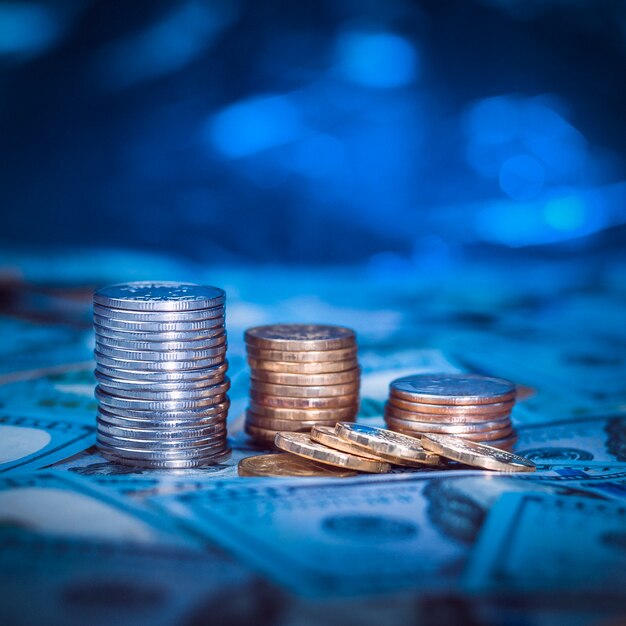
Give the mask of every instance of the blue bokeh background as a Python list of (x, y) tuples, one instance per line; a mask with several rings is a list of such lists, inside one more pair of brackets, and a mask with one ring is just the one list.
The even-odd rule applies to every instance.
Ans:
[(88, 246), (147, 249), (187, 256), (195, 261), (312, 263), (367, 262), (386, 271), (415, 266), (433, 271), (471, 255), (502, 251), (551, 253), (621, 249), (626, 238), (626, 3), (601, 0), (319, 1), (192, 0), (115, 3), (81, 0), (0, 3), (0, 204), (4, 212), (0, 240), (5, 246), (29, 248)]

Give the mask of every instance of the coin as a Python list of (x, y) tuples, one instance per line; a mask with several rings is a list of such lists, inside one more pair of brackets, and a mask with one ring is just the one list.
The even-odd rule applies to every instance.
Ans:
[(470, 433), (487, 433), (491, 431), (503, 428), (510, 428), (511, 422), (508, 417), (499, 420), (478, 422), (443, 423), (443, 422), (428, 421), (406, 420), (395, 418), (395, 416), (389, 413), (385, 413), (385, 419), (389, 425), (396, 424), (405, 430), (409, 430), (419, 432), (439, 432), (445, 434)]
[(162, 440), (177, 440), (222, 436), (226, 436), (226, 427), (224, 422), (212, 426), (204, 427), (165, 429), (141, 429), (112, 425), (99, 421), (97, 425), (97, 430), (105, 435), (126, 439), (145, 439), (152, 442)]
[(331, 409), (343, 407), (358, 407), (358, 394), (354, 393), (349, 395), (318, 398), (305, 398), (277, 396), (259, 392), (251, 388), (250, 395), (251, 400), (258, 404), (270, 407), (296, 409)]
[(320, 423), (334, 426), (338, 420), (332, 420), (325, 422), (321, 422), (314, 420), (284, 420), (268, 418), (263, 416), (259, 416), (247, 410), (246, 414), (247, 422), (253, 425), (272, 430), (281, 431), (297, 431), (302, 432), (305, 430), (310, 430), (312, 426)]
[[(98, 383), (105, 389), (128, 391), (144, 390), (153, 392), (156, 391), (172, 391), (202, 389), (208, 386), (222, 383), (226, 378), (224, 373), (211, 378), (204, 378), (182, 382), (153, 382), (145, 380), (141, 380), (127, 379), (107, 376), (101, 373), (96, 368), (95, 376)], [(114, 396), (116, 392), (112, 391)]]
[(96, 340), (96, 349), (97, 353), (108, 357), (122, 360), (163, 362), (164, 361), (172, 361), (179, 362), (186, 361), (205, 360), (217, 357), (223, 357), (226, 352), (226, 342), (216, 347), (202, 350), (176, 351), (164, 351), (138, 350), (134, 351), (117, 348), (111, 348), (103, 345)]
[(176, 419), (151, 419), (147, 417), (144, 419), (137, 419), (119, 415), (109, 412), (103, 407), (99, 407), (97, 415), (99, 425), (112, 426), (134, 430), (167, 430), (176, 431), (197, 428), (219, 427), (224, 425), (226, 420), (227, 415), (225, 411), (203, 418), (194, 418), (192, 417)]
[(173, 335), (172, 339), (179, 339), (174, 335), (181, 334), (180, 339), (191, 338), (195, 335), (200, 336), (205, 336), (216, 330), (223, 330), (225, 321), (223, 318), (217, 318), (200, 322), (132, 322), (120, 321), (95, 315), (94, 318), (94, 327), (97, 332), (118, 332), (146, 334), (148, 339), (154, 334)]
[(508, 418), (510, 417), (510, 412), (506, 412), (497, 414), (490, 414), (483, 416), (473, 414), (468, 416), (440, 414), (417, 413), (401, 410), (388, 403), (385, 406), (385, 415), (389, 415), (393, 418), (410, 421), (431, 422), (446, 424), (480, 424), (486, 422)]
[(257, 416), (283, 420), (310, 420), (318, 422), (339, 421), (343, 420), (348, 421), (355, 416), (358, 408), (356, 405), (329, 409), (296, 409), (269, 407), (253, 402), (249, 402), (249, 410)]
[(275, 325), (259, 326), (246, 330), (244, 336), (246, 343), (256, 348), (264, 349), (290, 351), (309, 351), (334, 350), (354, 346), (357, 337), (352, 330), (341, 326), (306, 324), (273, 324)]
[(344, 361), (356, 358), (357, 352), (356, 347), (336, 350), (316, 351), (295, 351), (273, 350), (258, 349), (248, 345), (246, 347), (248, 358), (281, 362), (329, 362)]
[(389, 460), (377, 455), (370, 450), (363, 446), (359, 446), (350, 441), (340, 438), (335, 432), (334, 426), (328, 426), (321, 425), (317, 426), (313, 426), (310, 431), (310, 437), (313, 441), (336, 450), (375, 460), (386, 462)]
[(368, 448), (376, 453), (395, 458), (398, 464), (405, 460), (430, 465), (440, 465), (440, 459), (435, 455), (425, 450), (418, 439), (405, 435), (380, 428), (372, 427), (359, 424), (340, 422), (335, 427), (336, 434), (342, 438)]
[(273, 384), (303, 386), (327, 385), (354, 384), (359, 382), (360, 374), (360, 369), (356, 368), (342, 372), (329, 373), (323, 374), (304, 374), (283, 373), (260, 370), (252, 370), (251, 376), (255, 380)]
[(508, 472), (531, 472), (537, 468), (533, 462), (525, 458), (491, 446), (462, 439), (451, 435), (425, 434), (422, 439), (422, 446), (434, 453), (455, 461), (484, 469)]
[(127, 459), (117, 454), (112, 450), (106, 450), (100, 447), (99, 451), (107, 460), (117, 464), (141, 468), (160, 470), (190, 469), (195, 468), (218, 464), (228, 459), (232, 455), (232, 450), (228, 449), (213, 455), (209, 455), (196, 459), (178, 460), (174, 459), (170, 460)]
[(120, 408), (112, 406), (99, 406), (99, 412), (104, 413), (126, 419), (131, 419), (143, 422), (148, 422), (157, 421), (164, 424), (168, 421), (176, 422), (179, 421), (188, 423), (198, 420), (206, 421), (214, 417), (220, 417), (225, 416), (230, 405), (230, 402), (227, 396), (224, 401), (213, 405), (204, 406), (198, 409), (187, 409), (176, 411), (166, 410), (162, 411), (141, 409), (133, 409), (124, 407)]
[(248, 362), (251, 369), (259, 371), (277, 372), (295, 374), (324, 374), (351, 370), (358, 367), (358, 362), (355, 358), (342, 361), (310, 362), (286, 362), (257, 359), (249, 357)]
[(392, 468), (385, 462), (368, 459), (332, 449), (311, 440), (309, 435), (302, 433), (291, 433), (281, 432), (276, 434), (275, 445), (280, 449), (316, 462), (368, 473), (386, 473)]
[(390, 389), (395, 397), (415, 402), (425, 402), (430, 404), (459, 405), (476, 405), (512, 401), (515, 397), (515, 385), (507, 380), (468, 374), (421, 374), (399, 378), (391, 382)]
[(94, 294), (94, 303), (110, 308), (145, 311), (185, 311), (212, 308), (223, 305), (225, 298), (224, 290), (214, 287), (197, 285), (191, 283), (138, 281), (121, 284), (111, 285), (97, 290)]
[(471, 419), (473, 415), (478, 420), (484, 416), (510, 413), (515, 403), (514, 401), (477, 405), (440, 405), (417, 402), (406, 401), (396, 397), (391, 389), (388, 400), (388, 406), (398, 410), (413, 413), (439, 414), (443, 417), (454, 416)]
[(247, 457), (241, 460), (238, 465), (238, 476), (275, 477), (302, 477), (343, 478), (359, 475), (354, 471), (338, 469), (328, 465), (324, 466), (294, 455), (286, 453), (279, 453)]
[(163, 450), (154, 451), (149, 449), (133, 448), (125, 447), (118, 444), (112, 445), (106, 443), (100, 440), (97, 435), (96, 441), (99, 450), (113, 452), (116, 456), (128, 459), (158, 461), (186, 461), (207, 458), (226, 451), (228, 448), (226, 441), (220, 441), (216, 444), (202, 448), (183, 449), (167, 451)]
[(226, 336), (224, 333), (213, 338), (207, 339), (188, 341), (148, 341), (122, 340), (108, 337), (101, 335), (97, 335), (96, 340), (96, 347), (100, 346), (128, 351), (197, 351), (201, 352), (215, 347), (220, 346), (226, 342)]
[(109, 367), (98, 362), (95, 371), (96, 374), (100, 374), (112, 378), (119, 378), (123, 375), (123, 379), (130, 383), (135, 382), (143, 384), (144, 382), (156, 384), (165, 383), (187, 383), (195, 381), (202, 381), (212, 377), (216, 378), (223, 375), (227, 370), (229, 361), (221, 360), (217, 364), (210, 367), (189, 370), (167, 371), (141, 370), (125, 369), (121, 372), (117, 367)]
[(110, 387), (103, 381), (99, 381), (98, 388), (109, 395), (126, 398), (127, 399), (150, 400), (156, 401), (161, 400), (169, 401), (180, 400), (188, 401), (201, 400), (205, 398), (212, 398), (216, 395), (220, 395), (226, 392), (230, 387), (230, 379), (226, 376), (223, 381), (217, 383), (212, 385), (208, 385), (203, 388), (170, 390), (161, 391), (157, 390), (133, 389), (133, 390)]
[(182, 438), (170, 439), (148, 440), (141, 438), (131, 438), (107, 434), (98, 426), (96, 433), (97, 435), (97, 441), (113, 446), (119, 446), (131, 448), (139, 450), (148, 450), (154, 453), (163, 451), (164, 452), (201, 449), (215, 445), (221, 441), (225, 441), (225, 428), (221, 433), (195, 438)]
[(253, 425), (248, 422), (244, 423), (244, 432), (252, 437), (254, 441), (275, 450), (274, 440), (278, 431), (268, 429)]
[(186, 361), (157, 361), (124, 359), (107, 356), (96, 350), (94, 353), (97, 364), (119, 370), (123, 370), (169, 372), (184, 370), (185, 371), (195, 371), (200, 375), (204, 376), (206, 369), (215, 366), (222, 364), (224, 360), (224, 354), (215, 357), (204, 359), (198, 359)]
[(95, 392), (95, 396), (100, 403), (106, 406), (120, 408), (124, 409), (128, 408), (137, 410), (154, 411), (176, 411), (193, 410), (215, 405), (224, 401), (225, 397), (225, 393), (219, 394), (204, 398), (192, 400), (174, 400), (170, 401), (160, 400), (147, 400), (124, 398), (111, 395), (103, 391), (97, 386)]
[(93, 309), (94, 315), (107, 318), (112, 320), (134, 322), (171, 322), (175, 323), (182, 322), (200, 322), (220, 318), (224, 318), (225, 311), (224, 306), (188, 311), (163, 312), (128, 310), (124, 310), (103, 306), (95, 303)]
[(338, 385), (302, 386), (265, 383), (253, 379), (250, 384), (252, 389), (260, 393), (292, 398), (327, 398), (337, 396), (344, 396), (349, 394), (358, 392), (358, 383), (349, 383)]

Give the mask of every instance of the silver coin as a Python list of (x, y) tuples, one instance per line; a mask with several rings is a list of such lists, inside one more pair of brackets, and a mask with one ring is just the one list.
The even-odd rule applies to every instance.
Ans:
[[(97, 414), (97, 423), (107, 426), (139, 431), (146, 430), (151, 431), (153, 430), (158, 431), (162, 430), (176, 432), (180, 430), (184, 432), (189, 429), (212, 428), (218, 429), (226, 426), (227, 412), (225, 411), (203, 418), (157, 419), (136, 419), (117, 415), (111, 412), (104, 407), (99, 407)], [(118, 412), (123, 412), (123, 410), (118, 410)]]
[(134, 383), (141, 384), (150, 384), (159, 385), (165, 383), (172, 384), (198, 382), (203, 382), (210, 378), (217, 378), (223, 375), (228, 369), (228, 361), (224, 360), (217, 365), (187, 371), (183, 370), (179, 371), (156, 371), (146, 370), (120, 369), (116, 367), (111, 368), (98, 362), (95, 370), (96, 376), (100, 374), (108, 377), (126, 381), (130, 384)]
[(156, 333), (168, 333), (173, 332), (178, 333), (182, 332), (189, 333), (208, 331), (225, 326), (225, 317), (213, 318), (205, 321), (193, 322), (134, 322), (117, 320), (97, 315), (93, 315), (93, 321), (95, 326), (101, 328), (123, 332)]
[(188, 311), (166, 312), (142, 311), (122, 310), (103, 306), (96, 303), (93, 307), (93, 314), (113, 320), (131, 322), (148, 322), (152, 323), (159, 322), (172, 323), (181, 322), (199, 322), (224, 317), (225, 313), (224, 305), (212, 308)]
[(181, 400), (189, 401), (194, 400), (200, 400), (204, 398), (209, 398), (226, 393), (230, 387), (230, 379), (226, 376), (223, 381), (197, 389), (188, 389), (182, 388), (175, 390), (164, 390), (166, 391), (137, 389), (131, 390), (112, 387), (108, 387), (105, 382), (99, 380), (98, 388), (109, 395), (127, 399), (150, 400), (162, 400), (166, 401)]
[(168, 410), (162, 411), (124, 408), (102, 405), (98, 406), (98, 412), (104, 416), (107, 420), (112, 421), (112, 418), (127, 420), (132, 420), (147, 426), (152, 423), (161, 424), (165, 425), (166, 422), (173, 424), (178, 423), (188, 424), (194, 422), (201, 423), (199, 422), (208, 423), (212, 420), (224, 419), (231, 404), (227, 396), (225, 400), (219, 403), (197, 409), (187, 409), (179, 411), (174, 411)]
[(95, 396), (98, 401), (106, 407), (113, 407), (123, 409), (128, 409), (150, 411), (163, 411), (161, 412), (174, 411), (179, 412), (189, 410), (198, 410), (221, 403), (225, 400), (225, 393), (217, 394), (212, 396), (189, 400), (174, 400), (170, 401), (160, 400), (147, 400), (123, 398), (106, 393), (96, 386), (95, 392)]
[(416, 402), (425, 402), (435, 404), (469, 405), (502, 402), (514, 399), (516, 388), (515, 384), (503, 379), (467, 374), (423, 374), (403, 377), (393, 380), (389, 385), (396, 397)]
[(145, 350), (128, 350), (106, 346), (96, 341), (96, 351), (103, 355), (124, 360), (147, 361), (191, 361), (205, 359), (209, 359), (226, 354), (227, 343), (225, 342), (213, 348), (209, 348), (202, 350), (157, 351)]
[(183, 460), (157, 460), (135, 459), (125, 459), (117, 455), (113, 452), (101, 448), (99, 452), (109, 461), (118, 464), (131, 467), (158, 470), (166, 470), (189, 469), (203, 467), (218, 464), (229, 459), (232, 454), (232, 450), (227, 448), (225, 451), (197, 459)]
[(129, 438), (104, 433), (98, 425), (96, 436), (99, 441), (114, 447), (120, 445), (125, 448), (131, 448), (141, 450), (149, 450), (153, 452), (158, 452), (162, 451), (166, 452), (199, 448), (203, 448), (225, 442), (225, 429), (218, 434), (203, 437), (153, 440)]
[(209, 340), (222, 335), (226, 332), (225, 327), (222, 325), (207, 329), (177, 332), (166, 332), (154, 331), (140, 332), (132, 330), (124, 330), (105, 327), (95, 323), (94, 326), (96, 337), (105, 337), (118, 340), (125, 341), (168, 342), (183, 342)]
[(100, 335), (96, 335), (96, 346), (132, 351), (191, 351), (191, 352), (208, 350), (221, 346), (226, 343), (226, 334), (223, 333), (212, 338), (199, 340), (185, 341), (139, 341), (131, 339), (127, 340), (123, 339), (111, 338)]
[(131, 447), (126, 447), (119, 445), (112, 445), (100, 440), (97, 435), (96, 441), (99, 449), (115, 453), (121, 457), (131, 459), (145, 459), (161, 461), (170, 460), (188, 460), (202, 458), (218, 454), (226, 450), (228, 446), (226, 439), (207, 446), (188, 449), (170, 450), (154, 450)]
[(217, 287), (205, 286), (188, 283), (161, 281), (138, 281), (107, 286), (99, 289), (94, 293), (94, 303), (109, 308), (144, 311), (181, 311), (205, 309), (217, 307), (225, 303), (225, 292)]
[(101, 374), (96, 369), (95, 377), (99, 384), (106, 389), (112, 389), (119, 390), (112, 394), (125, 395), (119, 391), (136, 391), (143, 390), (153, 392), (158, 392), (188, 390), (200, 390), (206, 387), (222, 383), (225, 379), (225, 374), (222, 373), (214, 377), (181, 382), (172, 382), (154, 383), (143, 380), (129, 380), (124, 378), (112, 377)]
[(217, 356), (212, 358), (191, 360), (187, 361), (155, 361), (126, 359), (111, 357), (95, 351), (94, 355), (97, 364), (120, 370), (132, 370), (137, 371), (146, 370), (161, 372), (171, 372), (179, 370), (201, 372), (216, 365), (220, 365), (224, 360), (224, 355)]
[(149, 441), (190, 439), (217, 436), (223, 436), (226, 432), (226, 427), (224, 423), (206, 427), (194, 427), (170, 429), (139, 429), (127, 427), (122, 427), (108, 424), (104, 421), (98, 420), (97, 426), (98, 431), (108, 436), (118, 437), (132, 439), (144, 439)]

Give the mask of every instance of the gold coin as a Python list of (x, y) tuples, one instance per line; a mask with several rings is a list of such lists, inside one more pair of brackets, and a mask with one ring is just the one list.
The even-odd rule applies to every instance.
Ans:
[(281, 397), (304, 398), (327, 398), (337, 396), (343, 396), (351, 394), (358, 393), (359, 383), (355, 382), (337, 385), (302, 386), (278, 384), (266, 383), (252, 379), (250, 383), (251, 389), (264, 394), (268, 394)]
[(410, 425), (416, 423), (402, 420), (398, 420), (387, 417), (386, 422), (390, 430), (419, 438), (426, 433), (430, 433), (451, 434), (460, 438), (476, 441), (485, 441), (501, 439), (508, 437), (513, 433), (513, 428), (509, 420), (506, 426), (498, 429), (485, 432), (466, 432), (460, 431), (450, 432), (446, 432), (432, 428), (428, 429), (422, 427), (418, 429)]
[(280, 362), (295, 362), (299, 363), (304, 362), (309, 363), (347, 361), (345, 360), (356, 359), (357, 351), (356, 346), (348, 348), (336, 350), (314, 351), (295, 351), (273, 350), (258, 349), (248, 345), (246, 349), (249, 358), (260, 360), (266, 360)]
[(302, 386), (310, 386), (329, 385), (334, 386), (342, 384), (358, 384), (360, 377), (360, 368), (356, 368), (342, 372), (319, 374), (300, 374), (273, 372), (261, 370), (252, 370), (251, 375), (252, 379), (257, 381), (274, 384)]
[(308, 432), (311, 428), (317, 424), (331, 425), (334, 427), (338, 420), (332, 420), (324, 422), (313, 420), (284, 420), (268, 418), (263, 416), (259, 416), (247, 410), (246, 415), (247, 423), (266, 429), (279, 431)]
[(247, 422), (244, 425), (244, 432), (252, 437), (256, 442), (275, 450), (274, 439), (278, 431), (276, 431), (252, 425)]
[(490, 470), (509, 472), (531, 472), (537, 468), (533, 462), (525, 458), (491, 446), (470, 441), (450, 435), (430, 434), (425, 434), (422, 439), (423, 446), (434, 453), (452, 460), (472, 466)]
[(247, 344), (256, 348), (264, 349), (290, 351), (313, 351), (341, 349), (355, 345), (356, 336), (353, 330), (344, 327), (331, 325), (299, 324), (276, 324), (272, 325), (254, 327), (245, 331), (244, 338)]
[(358, 362), (356, 358), (339, 361), (311, 362), (286, 362), (257, 359), (249, 357), (248, 362), (251, 369), (275, 372), (297, 374), (322, 374), (347, 371), (358, 367)]
[(359, 424), (341, 422), (336, 425), (335, 431), (338, 436), (344, 439), (366, 447), (374, 453), (394, 457), (398, 463), (403, 460), (430, 465), (440, 465), (440, 459), (423, 448), (419, 440), (413, 437), (383, 429)]
[(444, 434), (471, 433), (486, 433), (504, 428), (508, 428), (512, 425), (509, 417), (497, 420), (469, 423), (471, 422), (448, 423), (432, 421), (405, 420), (397, 418), (389, 412), (385, 412), (385, 420), (391, 425), (391, 423), (399, 425), (406, 430), (413, 430), (417, 432), (438, 432)]
[(278, 432), (275, 438), (275, 445), (280, 449), (316, 462), (368, 473), (385, 473), (391, 470), (389, 463), (364, 458), (329, 448), (311, 440), (309, 434), (299, 433)]
[(479, 405), (443, 405), (429, 404), (421, 402), (413, 402), (399, 398), (390, 390), (388, 401), (388, 405), (396, 409), (413, 413), (439, 414), (445, 416), (450, 416), (467, 417), (476, 416), (477, 420), (484, 416), (489, 416), (493, 414), (504, 414), (511, 411), (515, 403), (514, 401), (496, 403)]
[(273, 419), (290, 420), (312, 420), (317, 422), (338, 421), (350, 421), (355, 417), (358, 410), (358, 405), (328, 409), (316, 409), (314, 408), (302, 409), (278, 408), (265, 406), (254, 402), (249, 402), (249, 410), (258, 416), (268, 417)]
[(250, 397), (255, 403), (270, 407), (296, 409), (331, 409), (343, 407), (358, 407), (358, 394), (354, 393), (346, 395), (330, 397), (314, 398), (286, 397), (257, 392), (254, 388), (250, 392)]
[(317, 464), (298, 456), (286, 453), (279, 453), (247, 457), (241, 460), (238, 465), (238, 476), (271, 477), (313, 477), (344, 478), (358, 475), (356, 471), (343, 470), (326, 465)]
[(397, 419), (401, 419), (409, 421), (434, 422), (444, 424), (477, 424), (504, 419), (510, 417), (510, 412), (507, 412), (482, 416), (478, 415), (471, 415), (467, 416), (423, 413), (416, 413), (399, 409), (388, 403), (385, 406), (385, 413)]
[(375, 460), (383, 461), (398, 465), (413, 467), (423, 467), (423, 463), (394, 456), (381, 453), (376, 453), (368, 447), (340, 437), (336, 433), (333, 427), (318, 425), (312, 428), (310, 436), (312, 440), (331, 448)]

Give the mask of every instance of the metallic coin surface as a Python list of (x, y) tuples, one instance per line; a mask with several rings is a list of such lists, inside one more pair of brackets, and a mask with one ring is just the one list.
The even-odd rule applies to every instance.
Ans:
[(511, 420), (507, 417), (499, 420), (478, 422), (447, 423), (432, 421), (422, 421), (398, 419), (392, 413), (385, 412), (385, 420), (392, 426), (392, 423), (398, 424), (401, 428), (418, 432), (437, 432), (445, 434), (470, 433), (488, 433), (492, 431), (511, 427)]
[(223, 318), (225, 314), (225, 308), (221, 306), (211, 308), (187, 311), (164, 312), (129, 310), (124, 310), (104, 306), (94, 303), (93, 314), (113, 320), (132, 322), (198, 322), (218, 318)]
[(137, 360), (116, 358), (105, 355), (98, 351), (94, 351), (94, 355), (98, 365), (103, 365), (110, 368), (121, 370), (168, 372), (177, 371), (200, 371), (204, 376), (206, 369), (221, 364), (224, 360), (224, 354), (215, 357), (204, 359), (198, 359), (186, 361), (163, 361)]
[(107, 436), (125, 439), (134, 439), (151, 441), (195, 439), (226, 436), (226, 428), (225, 423), (217, 424), (213, 426), (189, 428), (161, 429), (141, 429), (112, 425), (100, 420), (97, 426), (97, 430)]
[(248, 422), (244, 423), (244, 432), (252, 437), (255, 442), (262, 444), (271, 448), (271, 449), (275, 449), (274, 440), (278, 431), (268, 429), (253, 425)]
[[(196, 335), (199, 336), (206, 336), (217, 329), (222, 330), (225, 322), (224, 318), (217, 318), (200, 322), (129, 322), (116, 320), (96, 315), (94, 317), (94, 327), (96, 331), (104, 333), (108, 331), (112, 332), (145, 334), (148, 340), (154, 335), (173, 335), (180, 334), (182, 339)], [(177, 339), (179, 337), (169, 337)]]
[(112, 451), (105, 450), (100, 448), (100, 453), (109, 461), (121, 465), (147, 469), (164, 470), (189, 469), (218, 464), (228, 460), (233, 452), (229, 448), (224, 451), (213, 455), (209, 455), (198, 459), (184, 460), (157, 460), (135, 459), (127, 459), (117, 455)]
[(429, 433), (450, 434), (460, 438), (474, 441), (485, 442), (507, 438), (512, 435), (514, 431), (511, 423), (509, 421), (508, 425), (499, 429), (483, 432), (461, 432), (457, 431), (452, 433), (434, 429), (428, 430), (422, 429), (418, 430), (413, 428), (407, 427), (408, 422), (390, 419), (387, 419), (386, 422), (390, 430), (408, 435), (421, 439), (424, 434)]
[(273, 350), (258, 349), (248, 345), (246, 347), (248, 358), (260, 360), (266, 360), (282, 362), (329, 362), (344, 361), (356, 358), (357, 352), (356, 347), (335, 350), (317, 351), (295, 351)]
[(249, 402), (249, 410), (256, 415), (273, 419), (288, 420), (309, 420), (322, 422), (337, 421), (349, 421), (355, 417), (359, 407), (356, 405), (331, 409), (313, 409), (315, 408), (301, 409), (279, 408), (266, 406), (253, 402)]
[[(97, 370), (95, 372), (95, 378), (104, 390), (137, 391), (143, 390), (152, 392), (179, 391), (184, 390), (188, 391), (196, 389), (201, 390), (206, 387), (222, 383), (226, 377), (224, 373), (211, 378), (206, 378), (181, 382), (153, 382), (145, 380), (138, 380), (106, 376)], [(114, 395), (120, 392), (110, 391)]]
[(415, 402), (425, 402), (430, 404), (475, 405), (510, 401), (515, 399), (515, 385), (509, 381), (502, 379), (469, 374), (421, 374), (399, 378), (391, 382), (390, 387), (395, 397)]
[(251, 388), (250, 397), (254, 403), (270, 407), (296, 409), (331, 409), (343, 407), (358, 407), (359, 398), (357, 392), (349, 395), (318, 398), (306, 398), (277, 396), (259, 392)]
[(153, 311), (180, 311), (204, 309), (217, 307), (223, 305), (225, 301), (225, 294), (223, 290), (215, 287), (197, 285), (191, 283), (139, 281), (107, 286), (99, 289), (94, 294), (94, 303), (109, 308), (116, 308), (126, 310)]
[(108, 394), (102, 390), (97, 386), (95, 392), (96, 399), (104, 406), (149, 411), (173, 411), (196, 410), (215, 405), (224, 401), (225, 397), (225, 393), (193, 400), (174, 400), (170, 401), (160, 400), (147, 400), (124, 398)]
[(100, 440), (98, 434), (96, 439), (98, 448), (101, 451), (113, 452), (116, 456), (128, 459), (159, 461), (173, 461), (171, 460), (185, 461), (194, 460), (208, 457), (225, 452), (228, 448), (227, 440), (217, 442), (216, 444), (200, 448), (169, 450), (162, 450), (154, 451), (149, 449), (135, 448), (130, 448), (119, 445), (117, 443), (113, 446)]
[(494, 414), (488, 414), (483, 416), (475, 414), (465, 416), (441, 414), (417, 413), (402, 410), (397, 408), (393, 405), (387, 403), (384, 410), (385, 414), (393, 418), (410, 421), (427, 422), (432, 422), (444, 424), (477, 424), (509, 418), (510, 412)]
[(276, 324), (251, 328), (245, 331), (244, 338), (247, 344), (256, 348), (264, 349), (290, 351), (308, 351), (335, 350), (353, 346), (356, 341), (356, 336), (353, 330), (341, 326), (306, 324)]
[(252, 370), (251, 375), (252, 379), (262, 382), (284, 385), (305, 386), (316, 386), (350, 384), (358, 383), (360, 379), (360, 369), (356, 368), (342, 372), (329, 373), (325, 374), (301, 374), (283, 373), (260, 370)]
[(166, 410), (162, 411), (141, 409), (121, 408), (101, 405), (98, 410), (102, 413), (113, 416), (145, 422), (159, 421), (164, 423), (166, 421), (178, 422), (179, 421), (187, 423), (200, 420), (206, 421), (211, 418), (225, 416), (230, 405), (227, 396), (224, 401), (216, 404), (203, 407), (199, 409), (188, 409), (177, 411)]
[(201, 400), (205, 398), (212, 398), (216, 395), (220, 395), (226, 392), (230, 387), (230, 380), (226, 376), (223, 381), (202, 388), (190, 389), (167, 390), (163, 391), (156, 390), (135, 389), (131, 390), (125, 389), (121, 390), (115, 387), (109, 387), (106, 382), (100, 381), (97, 388), (110, 395), (130, 399), (157, 401), (159, 400), (170, 401), (179, 400), (188, 401)]
[(340, 422), (335, 426), (335, 432), (339, 437), (366, 447), (378, 454), (383, 454), (401, 461), (406, 460), (429, 465), (440, 465), (440, 459), (435, 455), (425, 450), (418, 439), (398, 433), (383, 429), (359, 424)]
[(343, 396), (358, 393), (358, 382), (335, 385), (305, 386), (288, 385), (265, 383), (252, 379), (249, 386), (255, 391), (260, 393), (292, 398), (327, 398), (337, 396)]
[(107, 357), (123, 360), (142, 361), (173, 361), (177, 362), (186, 361), (205, 360), (225, 355), (226, 351), (226, 341), (218, 346), (202, 350), (155, 351), (149, 350), (129, 350), (104, 346), (96, 340), (96, 352)]
[(294, 455), (285, 453), (252, 456), (242, 459), (238, 465), (238, 476), (275, 477), (302, 477), (343, 478), (359, 475), (354, 471), (338, 469), (328, 465), (324, 466)]
[(112, 378), (123, 379), (130, 383), (134, 381), (139, 384), (148, 383), (156, 384), (163, 383), (186, 383), (192, 381), (203, 381), (209, 378), (217, 378), (225, 373), (228, 368), (228, 361), (224, 360), (220, 360), (218, 364), (208, 367), (191, 370), (165, 371), (124, 369), (120, 371), (116, 366), (110, 367), (98, 362), (94, 373)]
[(425, 434), (422, 439), (422, 445), (427, 449), (443, 457), (476, 467), (491, 470), (507, 472), (531, 472), (536, 470), (535, 463), (525, 458), (491, 446), (462, 439), (451, 435)]
[(314, 420), (284, 420), (268, 418), (263, 416), (259, 416), (247, 410), (246, 415), (247, 422), (252, 425), (257, 426), (271, 430), (280, 431), (282, 430), (287, 431), (300, 432), (309, 431), (315, 424), (325, 424), (334, 426), (337, 420), (322, 422)]
[(329, 448), (312, 440), (309, 435), (302, 433), (294, 433), (278, 432), (275, 439), (275, 446), (282, 450), (308, 459), (317, 462), (367, 473), (387, 473), (391, 468), (387, 462), (369, 459)]
[(358, 367), (358, 362), (356, 358), (339, 361), (315, 362), (286, 362), (257, 359), (249, 357), (248, 364), (252, 370), (294, 374), (324, 374), (348, 371)]
[(96, 347), (100, 346), (119, 349), (126, 351), (173, 351), (177, 352), (184, 351), (204, 351), (222, 345), (226, 343), (226, 335), (224, 333), (213, 338), (200, 340), (186, 341), (140, 341), (111, 338), (100, 335), (96, 335)]
[(450, 416), (455, 417), (472, 419), (472, 415), (478, 420), (485, 416), (510, 413), (515, 403), (514, 401), (477, 405), (440, 405), (406, 401), (396, 397), (391, 389), (388, 400), (388, 406), (403, 411), (414, 413), (438, 414), (444, 417)]
[(199, 419), (187, 418), (189, 419), (136, 419), (111, 413), (101, 406), (97, 412), (98, 425), (113, 426), (126, 429), (135, 430), (158, 430), (185, 431), (188, 429), (213, 427), (218, 428), (224, 425), (226, 421), (226, 412)]
[(317, 425), (319, 426), (313, 426), (310, 430), (310, 438), (314, 441), (330, 448), (358, 456), (375, 460), (386, 462), (388, 460), (378, 455), (364, 446), (360, 446), (348, 440), (340, 438), (335, 432), (334, 426)]
[(203, 449), (209, 446), (223, 443), (226, 437), (225, 430), (220, 433), (202, 437), (152, 440), (147, 440), (143, 438), (131, 438), (108, 434), (103, 432), (99, 427), (96, 432), (98, 441), (113, 446), (119, 446), (141, 450), (148, 450), (154, 453), (163, 451), (165, 452), (195, 449), (199, 448)]

